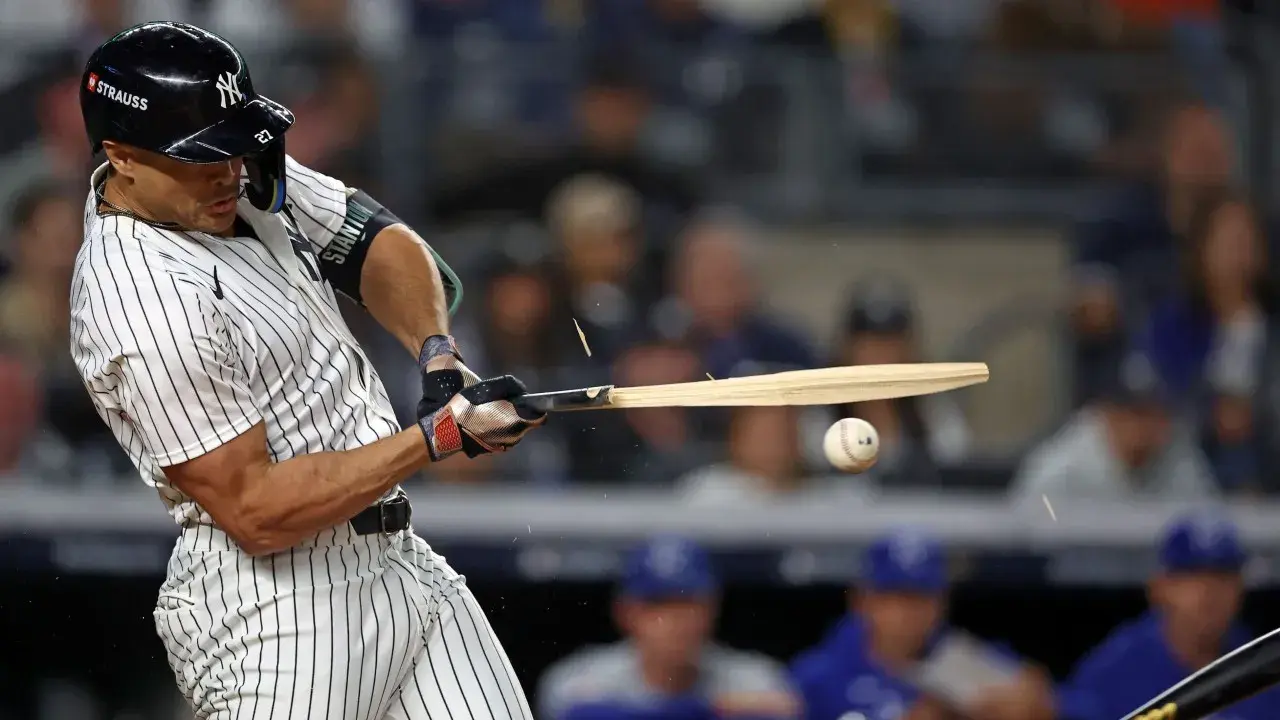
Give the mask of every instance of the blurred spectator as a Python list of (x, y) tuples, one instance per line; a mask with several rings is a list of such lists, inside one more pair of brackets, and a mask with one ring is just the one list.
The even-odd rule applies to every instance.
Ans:
[(42, 90), (36, 101), (38, 135), (19, 149), (0, 158), (0, 210), (12, 215), (12, 205), (20, 192), (33, 182), (48, 180), (73, 186), (87, 186), (92, 164), (90, 147), (86, 137), (79, 102), (80, 68), (78, 64), (65, 60), (57, 64), (55, 75)]
[(531, 387), (552, 387), (562, 380), (560, 373), (565, 366), (584, 359), (580, 344), (571, 327), (556, 326), (563, 319), (555, 316), (554, 270), (541, 260), (524, 261), (504, 252), (492, 258), (481, 271), (479, 279), (481, 320), (467, 352), (468, 359), (492, 371), (510, 372), (523, 380)]
[[(478, 287), (479, 316), (474, 324), (458, 323), (453, 331), (470, 366), (489, 374), (510, 373), (520, 378), (533, 391), (576, 386), (586, 382), (575, 368), (581, 366), (579, 344), (568, 322), (553, 315), (555, 294), (552, 271), (541, 261), (524, 261), (506, 252), (490, 258), (479, 274)], [(554, 422), (512, 452), (475, 458), (451, 465), (445, 475), (452, 480), (473, 479), (532, 482), (537, 485), (558, 485), (569, 481), (572, 455), (567, 443), (566, 430), (574, 422)], [(403, 395), (415, 407), (420, 376), (414, 367)], [(431, 475), (438, 479), (443, 477), (432, 468)]]
[(614, 620), (626, 639), (613, 645), (583, 649), (550, 667), (538, 685), (538, 717), (542, 720), (708, 720), (748, 716), (756, 720), (782, 720), (798, 716), (798, 705), (781, 666), (762, 655), (729, 649), (712, 641), (718, 606), (719, 587), (706, 551), (690, 540), (673, 536), (658, 536), (632, 551), (627, 560), (614, 608)]
[(375, 197), (381, 196), (377, 164), (380, 158), (377, 132), (380, 110), (377, 76), (368, 62), (352, 44), (319, 43), (314, 45), (300, 45), (290, 56), (290, 62), (300, 62), (304, 65), (288, 84), (289, 92), (303, 91), (287, 100), (297, 119), (288, 136), (288, 152), (298, 161), (320, 172), (342, 179), (348, 186), (360, 188)]
[(1052, 500), (1142, 498), (1173, 500), (1201, 499), (1219, 493), (1206, 460), (1182, 424), (1173, 417), (1170, 402), (1147, 358), (1135, 354), (1116, 366), (1106, 388), (1089, 404), (1074, 413), (1063, 428), (1028, 454), (1015, 477), (1012, 494), (1016, 502), (1039, 506), (1044, 496)]
[(677, 495), (687, 503), (709, 506), (794, 500), (824, 502), (851, 502), (862, 498), (869, 489), (867, 482), (840, 475), (813, 476), (807, 472), (801, 438), (802, 428), (811, 428), (800, 408), (784, 406), (736, 407), (728, 412), (727, 455), (725, 461), (690, 472), (677, 481)]
[(767, 313), (761, 297), (761, 271), (754, 256), (757, 239), (748, 224), (735, 217), (710, 215), (691, 224), (682, 235), (670, 270), (673, 296), (656, 311), (655, 323), (675, 334), (683, 336), (699, 353), (705, 371), (718, 378), (758, 373), (762, 367), (812, 368), (816, 366), (815, 355), (802, 335)]
[(731, 410), (728, 435), (728, 457), (725, 463), (712, 465), (692, 472), (679, 480), (677, 490), (686, 502), (704, 505), (729, 504), (746, 501), (763, 501), (790, 496), (804, 490), (808, 484), (804, 466), (800, 440), (799, 410), (792, 407), (779, 406), (775, 407), (738, 407)]
[(1183, 250), (1182, 283), (1173, 297), (1154, 307), (1142, 337), (1147, 352), (1165, 384), (1177, 398), (1186, 397), (1213, 379), (1206, 375), (1240, 374), (1254, 375), (1262, 351), (1266, 322), (1274, 311), (1277, 299), (1271, 282), (1263, 229), (1253, 205), (1244, 196), (1224, 191), (1205, 198), (1190, 218)]
[[(848, 717), (885, 718), (920, 720), (950, 717), (938, 700), (926, 697), (908, 680), (913, 670), (949, 632), (946, 615), (948, 581), (945, 556), (936, 538), (913, 528), (896, 528), (877, 539), (865, 553), (859, 587), (850, 590), (849, 613), (840, 619), (817, 646), (801, 654), (792, 664), (792, 675), (806, 706), (806, 720), (837, 720)], [(963, 708), (963, 716), (996, 720), (1047, 720), (1054, 716), (1049, 678), (1039, 669), (1024, 664), (1005, 649), (990, 646), (989, 652), (1023, 666), (1016, 682), (986, 689), (970, 708)]]
[[(531, 156), (489, 169), (470, 180), (439, 187), (429, 202), (432, 220), (449, 225), (484, 214), (505, 213), (543, 221), (553, 194), (572, 178), (582, 174), (601, 175), (629, 186), (643, 198), (645, 216), (679, 217), (688, 213), (698, 202), (697, 192), (683, 176), (658, 166), (641, 156), (640, 134), (650, 114), (650, 95), (640, 67), (634, 58), (614, 53), (591, 58), (585, 67), (590, 76), (574, 102), (578, 132), (575, 142), (543, 156)], [(660, 222), (650, 229), (659, 233), (665, 226)]]
[(1244, 196), (1225, 192), (1205, 199), (1190, 221), (1184, 252), (1183, 285), (1175, 295), (1154, 310), (1142, 338), (1164, 382), (1173, 388), (1179, 398), (1200, 399), (1204, 407), (1202, 429), (1204, 446), (1222, 485), (1234, 489), (1257, 488), (1261, 481), (1255, 448), (1253, 396), (1260, 384), (1262, 360), (1266, 351), (1266, 334), (1278, 299), (1270, 275), (1266, 241), (1257, 213)]
[(13, 271), (0, 287), (0, 338), (22, 355), (31, 368), (47, 372), (56, 368), (68, 369), (82, 395), (84, 390), (68, 353), (70, 277), (83, 234), (83, 201), (80, 193), (60, 184), (49, 182), (30, 185), (15, 199), (9, 216), (12, 248)]
[[(39, 404), (45, 411), (44, 424), (63, 440), (76, 444), (99, 444), (113, 449), (111, 457), (121, 457), (113, 438), (91, 404), (68, 351), (71, 273), (82, 238), (83, 195), (54, 182), (30, 185), (14, 203), (10, 219), (13, 271), (0, 285), (0, 345), (25, 366), (25, 373), (37, 382)], [(26, 446), (24, 463), (30, 471), (38, 464), (46, 470), (66, 470), (65, 465), (73, 461), (58, 438), (42, 432), (41, 441)], [(13, 412), (20, 416), (36, 406), (22, 399), (26, 391), (15, 396)], [(87, 471), (111, 472), (88, 459), (82, 463)]]
[(567, 182), (552, 195), (547, 213), (549, 229), (557, 242), (563, 276), (558, 284), (558, 308), (568, 322), (576, 321), (587, 338), (593, 359), (606, 364), (612, 361), (626, 344), (635, 327), (642, 322), (645, 309), (652, 302), (656, 289), (654, 280), (646, 275), (647, 267), (643, 264), (642, 211), (640, 199), (630, 187), (604, 176), (583, 174)]
[[(621, 481), (652, 488), (670, 487), (675, 480), (712, 460), (708, 445), (701, 436), (701, 414), (695, 409), (675, 407), (626, 410), (607, 418), (590, 419), (590, 430), (577, 433), (571, 441), (577, 477), (613, 482)], [(611, 382), (622, 387), (688, 382), (702, 379), (698, 357), (685, 345), (656, 336), (643, 339), (625, 350), (614, 364)]]
[[(970, 451), (970, 432), (963, 413), (955, 403), (953, 395), (937, 394), (927, 396), (850, 404), (835, 408), (836, 417), (857, 417), (867, 420), (877, 429), (881, 444), (880, 454), (873, 472), (910, 480), (933, 477), (939, 465), (954, 465), (965, 459)], [(905, 285), (894, 280), (878, 278), (864, 281), (856, 287), (848, 307), (843, 336), (837, 340), (834, 365), (900, 364), (920, 362), (915, 339), (915, 316)]]
[[(1165, 530), (1160, 545), (1160, 570), (1148, 583), (1149, 612), (1119, 627), (1081, 661), (1061, 691), (1058, 720), (1108, 720), (1121, 717), (1194, 672), (1253, 639), (1253, 634), (1236, 620), (1244, 593), (1241, 571), (1247, 559), (1233, 523), (1217, 514), (1200, 512), (1176, 518)], [(1280, 716), (1280, 691), (1269, 690), (1213, 715), (1218, 720), (1258, 720)]]
[(1077, 334), (1078, 391), (1087, 396), (1098, 373), (1104, 373), (1124, 346), (1134, 318), (1143, 318), (1152, 301), (1176, 285), (1179, 246), (1190, 230), (1192, 216), (1205, 199), (1229, 184), (1232, 168), (1231, 142), (1225, 124), (1217, 113), (1203, 105), (1185, 105), (1171, 114), (1163, 139), (1160, 173), (1149, 182), (1128, 189), (1098, 216), (1078, 226), (1075, 232), (1076, 297), (1074, 322)]

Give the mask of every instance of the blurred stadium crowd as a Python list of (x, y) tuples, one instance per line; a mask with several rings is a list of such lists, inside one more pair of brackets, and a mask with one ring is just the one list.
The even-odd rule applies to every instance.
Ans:
[[(733, 189), (735, 181), (770, 175), (785, 189), (827, 183), (822, 165), (766, 156), (813, 153), (814, 147), (767, 141), (833, 124), (856, 125), (857, 172), (911, 194), (933, 187), (1004, 188), (1011, 208), (1027, 201), (1018, 187), (1080, 185), (1093, 191), (1073, 212), (1047, 219), (1069, 259), (1042, 280), (1064, 286), (1042, 321), (1065, 347), (1050, 380), (1071, 402), (1048, 410), (1050, 422), (999, 453), (975, 438), (965, 410), (952, 397), (836, 409), (869, 419), (881, 432), (885, 456), (863, 483), (829, 482), (809, 438), (829, 419), (778, 409), (703, 414), (675, 409), (560, 420), (508, 457), (446, 464), (430, 472), (430, 482), (624, 483), (671, 487), (699, 503), (873, 487), (1011, 487), (1014, 496), (1191, 497), (1269, 491), (1277, 459), (1273, 312), (1268, 210), (1240, 187), (1241, 121), (1231, 113), (1228, 55), (1213, 2), (966, 0), (962, 2), (607, 0), (592, 2), (342, 0), (259, 3), (230, 0), (62, 0), (3, 4), (0, 27), (8, 45), (6, 104), (0, 173), (7, 267), (0, 293), (4, 409), (0, 469), (41, 482), (92, 483), (129, 474), (122, 457), (89, 404), (66, 355), (67, 279), (77, 246), (88, 156), (77, 105), (79, 71), (86, 49), (140, 17), (182, 17), (221, 30), (261, 59), (260, 84), (298, 111), (288, 148), (297, 159), (384, 198), (462, 267), (470, 299), (455, 328), (470, 363), (519, 375), (535, 388), (676, 382), (830, 364), (928, 360), (920, 326), (964, 334), (956, 319), (922, 317), (917, 298), (931, 278), (908, 282), (759, 224), (770, 204)], [(836, 278), (845, 303), (829, 339), (781, 312), (767, 299), (805, 288), (804, 272), (785, 275), (773, 264), (783, 243), (810, 266), (848, 262)], [(1143, 76), (1137, 59), (1123, 93), (1037, 71), (1017, 79), (1024, 58), (1145, 58), (1163, 80)], [(350, 320), (371, 347), (386, 385), (407, 416), (417, 392), (411, 362), (355, 311)], [(789, 95), (750, 74), (762, 58), (804, 59), (798, 78), (837, 98), (792, 117)], [(928, 73), (941, 63), (970, 69), (933, 87), (902, 79), (913, 61)], [(968, 481), (962, 469), (995, 455), (1008, 468), (998, 478)], [(829, 222), (840, 213), (812, 203), (791, 225)], [(545, 67), (540, 75), (496, 68), (523, 58)], [(979, 292), (983, 278), (954, 277), (953, 294)], [(1004, 263), (1017, 271), (1019, 247), (1010, 245)], [(590, 356), (574, 334), (575, 319), (586, 336)]]
[[(0, 485), (80, 488), (138, 481), (92, 407), (67, 353), (68, 283), (80, 239), (90, 158), (77, 102), (85, 54), (112, 33), (141, 19), (184, 19), (225, 34), (247, 52), (260, 88), (298, 113), (287, 149), (299, 161), (368, 191), (415, 225), (462, 274), (467, 298), (454, 330), (470, 366), (520, 376), (532, 389), (681, 382), (825, 365), (951, 360), (992, 362), (995, 404), (968, 393), (829, 409), (745, 408), (731, 412), (658, 409), (558, 417), (507, 455), (447, 461), (413, 482), (494, 486), (660, 488), (707, 507), (807, 495), (837, 499), (888, 490), (978, 491), (1041, 511), (1043, 498), (1212, 500), (1280, 491), (1280, 321), (1270, 186), (1250, 170), (1267, 148), (1214, 0), (70, 0), (0, 1), (0, 209)], [(940, 637), (945, 579), (928, 535), (873, 545), (850, 617), (789, 672), (727, 650), (723, 714), (790, 717), (765, 701), (780, 684), (800, 690), (814, 720), (930, 720), (947, 716), (926, 702), (894, 658)], [(1199, 663), (1219, 650), (1239, 600), (1243, 551), (1229, 526), (1206, 535), (1192, 519), (1169, 529), (1151, 602), (1181, 620), (1168, 641), (1148, 616), (1080, 668), (1075, 685), (1056, 688), (1030, 664), (1014, 683), (976, 700), (979, 718), (1111, 718)], [(550, 675), (538, 693), (541, 720), (640, 719), (604, 702), (697, 650), (713, 616), (714, 576), (700, 549), (680, 539), (643, 549), (625, 575), (616, 618), (643, 658), (601, 649)], [(814, 442), (833, 419), (860, 416), (879, 429), (883, 454), (873, 471), (855, 478), (832, 475)], [(405, 419), (419, 394), (417, 365), (353, 306), (349, 317)], [(1007, 334), (1033, 334), (1047, 352), (994, 353)], [(1128, 651), (1149, 674), (1119, 689), (1114, 662)], [(1008, 280), (1035, 292), (1033, 303), (1012, 292), (974, 309)], [(876, 252), (888, 248), (897, 258), (890, 273)], [(690, 719), (712, 710), (696, 704), (678, 710)]]

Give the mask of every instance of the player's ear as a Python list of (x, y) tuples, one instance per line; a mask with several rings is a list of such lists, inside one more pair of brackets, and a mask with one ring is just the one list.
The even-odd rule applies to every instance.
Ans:
[(103, 151), (114, 172), (127, 177), (132, 177), (133, 169), (133, 152), (126, 146), (111, 140), (103, 140)]

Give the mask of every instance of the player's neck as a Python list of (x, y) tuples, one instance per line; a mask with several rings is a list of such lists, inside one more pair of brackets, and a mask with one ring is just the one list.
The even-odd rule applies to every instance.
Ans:
[(102, 190), (101, 199), (111, 210), (120, 211), (148, 222), (166, 224), (165, 220), (159, 216), (127, 190), (127, 180), (111, 172), (104, 182)]

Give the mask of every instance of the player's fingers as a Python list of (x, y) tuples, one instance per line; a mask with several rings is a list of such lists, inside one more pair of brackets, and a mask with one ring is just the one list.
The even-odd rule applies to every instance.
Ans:
[(501, 411), (504, 416), (512, 419), (511, 433), (521, 438), (531, 427), (535, 427), (544, 423), (546, 419), (546, 414), (521, 406), (517, 398), (510, 400), (499, 400), (492, 405)]

